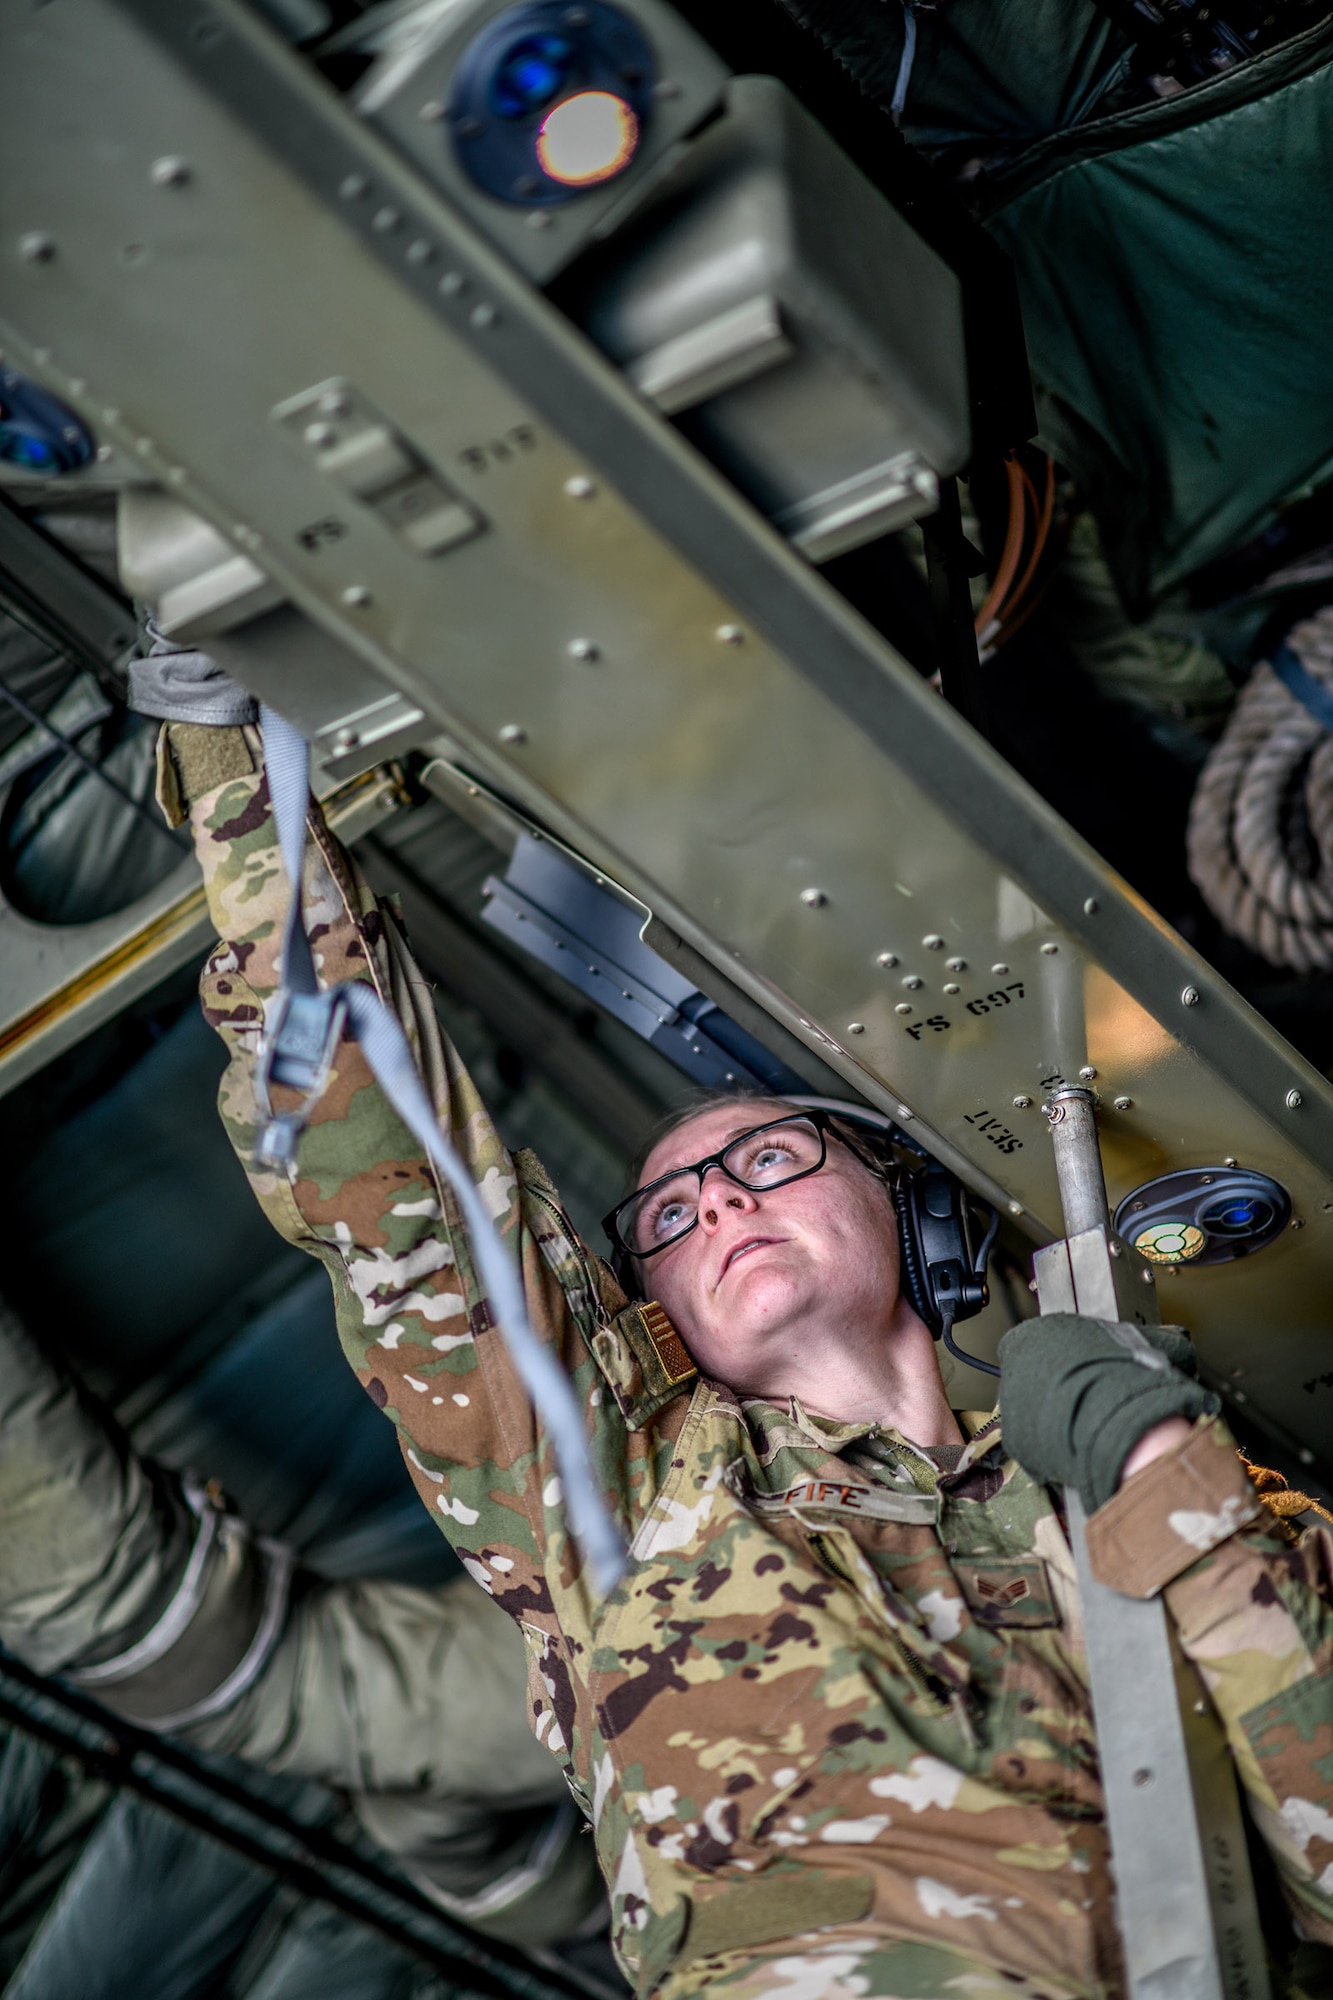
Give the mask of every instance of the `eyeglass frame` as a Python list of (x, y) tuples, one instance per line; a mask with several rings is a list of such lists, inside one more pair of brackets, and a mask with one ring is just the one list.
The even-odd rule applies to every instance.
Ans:
[[(750, 1193), (761, 1193), (792, 1184), (819, 1172), (827, 1164), (829, 1135), (841, 1143), (878, 1178), (888, 1179), (881, 1168), (871, 1161), (837, 1128), (835, 1119), (821, 1108), (793, 1106), (788, 1116), (768, 1120), (735, 1134), (720, 1151), (695, 1163), (676, 1167), (628, 1194), (602, 1218), (602, 1227), (617, 1254), (642, 1261), (682, 1242), (698, 1225), (698, 1209), (692, 1221), (676, 1235), (646, 1251), (629, 1244), (619, 1229), (619, 1215), (651, 1191), (685, 1174), (697, 1174), (700, 1204), (707, 1170), (715, 1166), (735, 1185)], [(780, 1128), (802, 1120), (815, 1128), (820, 1140), (820, 1157), (815, 1164), (758, 1189), (741, 1180), (725, 1165), (725, 1155), (741, 1142), (767, 1130)]]

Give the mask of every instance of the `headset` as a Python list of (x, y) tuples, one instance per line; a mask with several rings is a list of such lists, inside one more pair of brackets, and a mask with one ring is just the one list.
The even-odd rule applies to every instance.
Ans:
[[(898, 1220), (901, 1289), (920, 1318), (954, 1358), (994, 1377), (1001, 1372), (994, 1365), (957, 1347), (952, 1336), (953, 1325), (980, 1312), (988, 1304), (987, 1262), (1000, 1223), (997, 1210), (981, 1209), (957, 1177), (885, 1114), (854, 1102), (819, 1096), (779, 1093), (780, 1100), (797, 1108), (821, 1111), (843, 1124), (861, 1128), (865, 1148), (848, 1141), (856, 1155), (890, 1190)], [(630, 1259), (617, 1251), (612, 1264), (624, 1290), (633, 1298), (642, 1291)]]
[(986, 1267), (999, 1225), (998, 1211), (986, 1206), (982, 1224), (976, 1203), (957, 1177), (884, 1113), (853, 1102), (801, 1094), (788, 1099), (793, 1105), (822, 1110), (846, 1124), (862, 1127), (872, 1142), (863, 1161), (890, 1189), (898, 1222), (900, 1257), (900, 1286), (918, 1315), (953, 1357), (976, 1370), (999, 1377), (998, 1367), (957, 1347), (952, 1336), (953, 1325), (982, 1311), (989, 1301)]

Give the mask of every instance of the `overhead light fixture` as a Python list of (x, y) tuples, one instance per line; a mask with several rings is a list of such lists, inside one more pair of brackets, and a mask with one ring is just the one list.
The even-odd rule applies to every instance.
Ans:
[(537, 135), (536, 152), (542, 171), (552, 180), (572, 188), (592, 186), (614, 177), (630, 163), (637, 149), (640, 123), (632, 107), (621, 97), (605, 90), (582, 91), (558, 103), (546, 116)]
[(1132, 1191), (1118, 1205), (1113, 1222), (1118, 1235), (1150, 1262), (1159, 1265), (1210, 1265), (1230, 1261), (1264, 1248), (1282, 1234), (1291, 1216), (1291, 1199), (1281, 1184), (1259, 1172), (1236, 1167), (1202, 1167), (1162, 1175)]
[(602, 0), (571, 6), (560, 0), (528, 0), (493, 17), (465, 49), (456, 69), (448, 105), (448, 122), (456, 158), (474, 184), (503, 202), (542, 210), (566, 203), (622, 174), (636, 158), (652, 108), (658, 62), (641, 26), (625, 11)]

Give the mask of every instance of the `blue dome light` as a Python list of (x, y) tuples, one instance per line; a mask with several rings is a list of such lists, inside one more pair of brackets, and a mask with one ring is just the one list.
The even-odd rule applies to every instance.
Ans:
[(502, 117), (521, 118), (543, 110), (563, 89), (569, 74), (574, 52), (569, 39), (555, 34), (536, 34), (523, 37), (505, 57), (496, 74), (492, 88), (493, 104)]
[(36, 383), (14, 371), (0, 368), (0, 462), (39, 475), (56, 476), (82, 468), (93, 460), (97, 451), (93, 438), (77, 415)]
[(1224, 1198), (1213, 1203), (1201, 1211), (1198, 1219), (1206, 1230), (1227, 1235), (1246, 1236), (1257, 1234), (1267, 1227), (1273, 1218), (1273, 1208), (1271, 1203), (1252, 1198)]

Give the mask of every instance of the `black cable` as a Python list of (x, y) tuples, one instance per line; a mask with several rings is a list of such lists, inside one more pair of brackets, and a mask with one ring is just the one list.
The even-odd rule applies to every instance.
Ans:
[(187, 843), (177, 832), (169, 828), (157, 813), (135, 797), (100, 765), (35, 709), (6, 682), (0, 678), (0, 698), (8, 702), (23, 718), (53, 741), (65, 754), (71, 757), (118, 796), (130, 809), (181, 852), (187, 851)]
[[(7, 1653), (0, 1656), (0, 1720), (79, 1762), (90, 1774), (141, 1797), (306, 1896), (329, 1905), (447, 1976), (451, 1984), (494, 2000), (587, 2000), (586, 1990), (573, 1979), (555, 1974), (537, 1976), (523, 1953), (449, 1918), (423, 1893), (357, 1853), (324, 1827), (304, 1824), (166, 1740), (111, 1715), (74, 1690), (47, 1680)], [(35, 1714), (2, 1690), (7, 1677), (72, 1719), (61, 1721)], [(214, 1801), (214, 1810), (183, 1797), (153, 1771), (154, 1764), (181, 1777)], [(215, 1812), (219, 1802), (252, 1821), (250, 1830), (230, 1824)], [(331, 1881), (319, 1864), (352, 1877), (350, 1885)], [(397, 1910), (378, 1909), (367, 1891), (384, 1898)], [(418, 1934), (423, 1919), (435, 1933), (435, 1940)]]
[(941, 1309), (941, 1338), (944, 1346), (953, 1357), (968, 1366), (997, 1378), (1002, 1374), (999, 1367), (972, 1354), (964, 1352), (955, 1343), (952, 1336), (954, 1313), (952, 1302), (946, 1302)]

